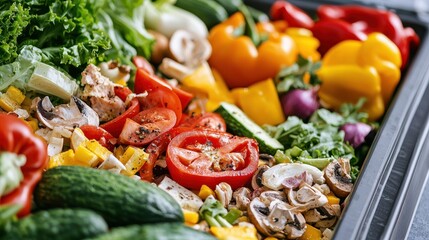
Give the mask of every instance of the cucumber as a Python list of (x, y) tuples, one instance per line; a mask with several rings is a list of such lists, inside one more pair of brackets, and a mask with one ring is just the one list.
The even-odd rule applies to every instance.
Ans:
[(258, 143), (260, 152), (269, 154), (274, 155), (277, 150), (283, 150), (284, 146), (280, 142), (273, 138), (265, 131), (258, 125), (245, 115), (245, 113), (235, 105), (229, 103), (223, 102), (215, 112), (219, 113), (225, 120), (227, 127), (228, 132), (232, 133), (236, 135), (243, 136), (255, 139)]
[(134, 224), (165, 222), (184, 222), (183, 213), (178, 203), (167, 193), (163, 190), (151, 184), (107, 171), (75, 166), (59, 166), (48, 170), (44, 173), (41, 180), (35, 190), (34, 197), (36, 206), (43, 209), (60, 207), (67, 208), (84, 208), (93, 210), (103, 216), (110, 226), (120, 226)]
[(192, 13), (201, 19), (209, 29), (215, 25), (218, 24), (228, 18), (228, 13), (221, 5), (214, 1), (204, 0), (177, 0), (175, 4), (178, 7)]
[(181, 240), (185, 239), (206, 240), (215, 240), (216, 238), (204, 232), (193, 229), (184, 225), (180, 223), (158, 223), (160, 224), (133, 225), (125, 227), (117, 228), (113, 229), (109, 232), (90, 239), (93, 240), (131, 240), (135, 239), (156, 240)]
[(3, 235), (0, 235), (0, 239), (11, 239), (18, 240), (23, 239), (42, 240), (49, 239), (74, 240), (94, 237), (107, 232), (108, 228), (107, 224), (101, 216), (92, 211), (83, 209), (53, 209), (34, 213), (18, 221), (8, 223), (4, 228)]

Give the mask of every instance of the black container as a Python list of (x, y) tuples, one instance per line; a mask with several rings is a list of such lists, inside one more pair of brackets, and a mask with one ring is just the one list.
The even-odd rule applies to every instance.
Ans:
[[(380, 129), (363, 164), (360, 175), (356, 183), (349, 202), (345, 209), (334, 231), (334, 239), (406, 239), (426, 181), (429, 167), (429, 21), (413, 10), (402, 10), (392, 8), (387, 1), (383, 1), (383, 6), (367, 5), (373, 7), (382, 7), (396, 12), (401, 18), (405, 26), (411, 26), (420, 37), (421, 43), (410, 59), (409, 67), (403, 71), (402, 78), (391, 103), (381, 123)], [(308, 1), (291, 0), (290, 2), (311, 14), (322, 4), (364, 4), (356, 1)], [(245, 3), (264, 11), (268, 12), (273, 0), (249, 0)]]

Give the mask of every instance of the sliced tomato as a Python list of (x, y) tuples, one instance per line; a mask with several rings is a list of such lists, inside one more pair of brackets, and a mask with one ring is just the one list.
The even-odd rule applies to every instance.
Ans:
[(180, 101), (178, 97), (172, 91), (163, 89), (163, 88), (153, 90), (149, 91), (147, 96), (143, 98), (139, 98), (140, 104), (142, 109), (148, 109), (156, 107), (167, 108), (173, 111), (175, 111), (174, 112), (176, 116), (176, 120), (181, 118), (182, 114), (182, 110)]
[(142, 180), (153, 181), (153, 170), (156, 161), (162, 153), (163, 154), (167, 149), (167, 146), (174, 137), (183, 132), (192, 130), (192, 128), (184, 127), (175, 127), (166, 132), (158, 137), (154, 140), (147, 146), (146, 151), (149, 155), (148, 161), (146, 162), (140, 170), (140, 176)]
[(145, 70), (146, 71), (151, 74), (154, 74), (154, 70), (152, 65), (151, 65), (147, 59), (141, 56), (134, 56), (132, 60), (135, 66), (139, 69)]
[(100, 127), (104, 129), (110, 133), (112, 135), (117, 138), (119, 136), (126, 121), (126, 119), (134, 117), (140, 111), (140, 107), (138, 99), (134, 98), (133, 100), (132, 98), (130, 105), (126, 111), (124, 113), (117, 117), (101, 125)]
[(173, 91), (179, 98), (181, 102), (182, 107), (182, 111), (183, 109), (184, 111), (194, 97), (194, 95), (193, 94), (186, 91), (177, 87), (173, 87)]
[(225, 121), (219, 114), (210, 112), (205, 112), (207, 113), (197, 114), (192, 114), (181, 119), (180, 126), (186, 127), (197, 128), (206, 128), (216, 130), (223, 132), (227, 131), (226, 130), (226, 125)]
[(126, 144), (136, 146), (142, 146), (146, 145), (155, 139), (162, 134), (173, 128), (176, 122), (176, 117), (175, 113), (171, 110), (166, 108), (151, 108), (142, 111), (136, 115), (131, 119), (126, 119), (126, 122), (120, 134), (119, 139), (119, 143)]
[(92, 125), (85, 125), (80, 127), (80, 128), (88, 139), (92, 139), (96, 140), (103, 146), (112, 151), (114, 150), (114, 146), (118, 140), (115, 138), (108, 132), (104, 129), (100, 127)]
[(136, 93), (141, 93), (145, 91), (149, 91), (148, 92), (159, 89), (163, 89), (166, 91), (171, 91), (177, 96), (181, 103), (182, 110), (184, 110), (194, 96), (192, 94), (181, 89), (170, 85), (164, 80), (155, 75), (141, 69), (138, 69), (136, 73), (135, 84), (134, 89)]
[(233, 189), (241, 187), (250, 181), (258, 166), (259, 155), (257, 142), (249, 138), (234, 136), (228, 133), (215, 131), (197, 130), (193, 130), (184, 132), (173, 138), (168, 146), (166, 157), (167, 166), (172, 178), (182, 186), (193, 189), (199, 189), (201, 185), (205, 184), (212, 188), (223, 181), (230, 184)]
[(114, 89), (115, 95), (119, 97), (121, 100), (125, 102), (128, 95), (132, 93), (131, 89), (130, 89), (127, 87), (115, 86)]

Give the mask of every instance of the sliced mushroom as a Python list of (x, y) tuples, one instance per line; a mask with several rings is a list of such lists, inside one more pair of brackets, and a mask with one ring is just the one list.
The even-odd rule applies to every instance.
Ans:
[(302, 236), (306, 229), (305, 220), (301, 213), (294, 210), (293, 207), (282, 201), (276, 198), (269, 202), (264, 201), (259, 197), (252, 200), (248, 207), (248, 214), (252, 224), (264, 235), (280, 238), (296, 238)]
[(217, 185), (216, 184), (215, 192), (218, 199), (223, 205), (225, 207), (227, 207), (231, 200), (233, 195), (233, 191), (231, 187), (228, 183), (222, 182)]
[(334, 226), (337, 220), (337, 217), (333, 217), (333, 218), (323, 220), (316, 222), (314, 226), (317, 228), (328, 228)]
[(302, 174), (292, 177), (286, 178), (282, 183), (282, 184), (285, 188), (294, 189), (298, 188), (301, 184), (303, 182), (308, 183), (306, 184), (312, 185), (313, 183), (313, 178), (311, 174), (308, 174), (307, 170), (306, 172), (305, 170)]
[(350, 175), (350, 164), (348, 159), (339, 158), (341, 159), (336, 160), (332, 162), (325, 168), (324, 173), (325, 178), (328, 185), (332, 191), (336, 196), (343, 197), (347, 197), (350, 193), (352, 191), (353, 187), (352, 179)]
[(283, 164), (278, 164), (270, 168), (263, 173), (262, 178), (262, 184), (273, 190), (279, 190), (284, 188), (282, 184), (285, 179), (299, 175), (306, 171), (312, 175), (314, 182), (322, 184), (324, 183), (323, 172), (317, 168), (310, 165), (298, 163), (281, 163)]
[(302, 183), (298, 190), (296, 191), (289, 189), (286, 190), (289, 201), (290, 204), (296, 208), (301, 212), (303, 212), (313, 208), (317, 208), (322, 206), (326, 204), (328, 201), (327, 197), (319, 191), (306, 183)]
[(248, 188), (244, 187), (242, 187), (234, 191), (233, 195), (233, 199), (235, 202), (235, 207), (239, 209), (240, 210), (246, 210), (248, 205), (249, 205), (251, 196), (251, 192)]
[(155, 42), (152, 47), (151, 61), (155, 64), (159, 64), (165, 56), (167, 56), (169, 49), (169, 39), (164, 35), (159, 32), (154, 31), (152, 30), (148, 30), (149, 33), (154, 37), (155, 41)]
[(279, 200), (283, 202), (286, 202), (287, 200), (287, 196), (283, 193), (285, 192), (275, 191), (264, 191), (260, 196), (261, 201), (267, 204), (267, 205), (271, 204), (269, 203), (276, 200)]
[(171, 37), (169, 43), (169, 50), (172, 57), (177, 61), (189, 67), (194, 68), (198, 66), (203, 62), (207, 61), (211, 54), (211, 46), (207, 39), (198, 37), (187, 31), (183, 30), (177, 30)]
[(273, 167), (271, 166), (275, 165), (276, 161), (274, 157), (272, 155), (268, 154), (261, 153), (260, 155), (259, 153), (259, 160), (263, 161), (264, 163), (270, 167)]
[(99, 124), (99, 118), (96, 112), (91, 108), (84, 102), (78, 98), (73, 95), (69, 104), (62, 104), (54, 107), (50, 100), (48, 96), (45, 96), (41, 101), (39, 97), (35, 99), (37, 108), (36, 115), (39, 121), (47, 127), (51, 129), (57, 126), (67, 128), (65, 129), (71, 130), (76, 127), (78, 127), (86, 124), (98, 126)]
[(254, 174), (252, 178), (251, 185), (254, 190), (260, 188), (265, 186), (262, 183), (262, 175), (265, 171), (269, 169), (270, 168), (266, 165), (261, 165)]

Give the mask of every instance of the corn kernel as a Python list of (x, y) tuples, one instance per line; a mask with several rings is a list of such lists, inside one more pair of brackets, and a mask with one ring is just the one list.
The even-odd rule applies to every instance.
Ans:
[(220, 227), (211, 227), (210, 230), (212, 234), (216, 237), (221, 240), (257, 240), (257, 233), (256, 228), (252, 227), (240, 226), (234, 226), (230, 228)]
[(214, 192), (211, 188), (206, 185), (203, 184), (201, 187), (199, 192), (198, 195), (202, 200), (205, 200), (208, 196), (213, 195), (211, 196), (216, 196)]
[(190, 224), (194, 224), (198, 223), (199, 219), (199, 214), (196, 212), (191, 211), (184, 209), (182, 209), (183, 211), (185, 222)]

